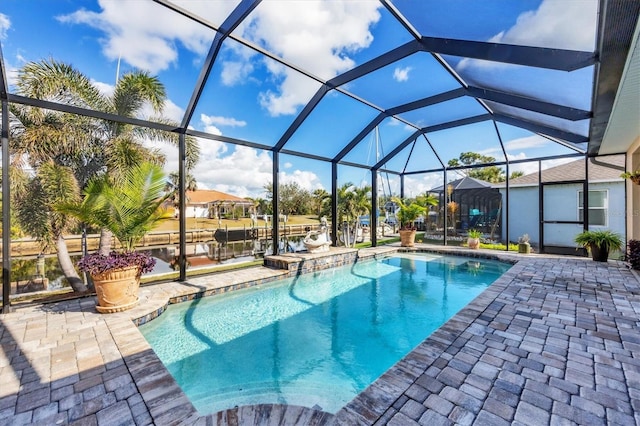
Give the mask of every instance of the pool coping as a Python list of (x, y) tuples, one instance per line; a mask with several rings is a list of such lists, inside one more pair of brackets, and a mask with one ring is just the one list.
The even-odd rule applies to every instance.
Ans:
[[(141, 315), (137, 312), (131, 312), (131, 321), (137, 326), (157, 318), (170, 304), (186, 302), (200, 298), (259, 285), (300, 274), (304, 274), (339, 266), (386, 257), (398, 253), (427, 253), (439, 255), (450, 255), (499, 261), (516, 265), (519, 256), (508, 253), (497, 253), (487, 250), (473, 250), (457, 247), (431, 247), (424, 245), (417, 245), (413, 247), (401, 247), (397, 245), (389, 245), (362, 249), (338, 248), (332, 247), (330, 252), (316, 253), (290, 253), (267, 257), (265, 264), (270, 266), (252, 268), (247, 270), (263, 271), (259, 278), (248, 280), (241, 279), (237, 273), (231, 272), (221, 274), (222, 277), (233, 277), (230, 283), (222, 279), (214, 285), (207, 276), (190, 279), (188, 282), (196, 285), (184, 289), (184, 282), (172, 287), (173, 294), (161, 293), (161, 297), (150, 297), (146, 300), (153, 300), (161, 306)], [(405, 392), (418, 376), (407, 374), (411, 371), (406, 364), (414, 363), (413, 359), (416, 348), (388, 370), (362, 392), (335, 414), (329, 413), (311, 408), (273, 404), (262, 404), (255, 406), (242, 406), (214, 413), (202, 415), (202, 419), (220, 424), (235, 424), (239, 419), (272, 418), (288, 419), (286, 424), (320, 424), (331, 423), (335, 420), (368, 424), (379, 418), (387, 408), (379, 404), (394, 395), (393, 401)], [(427, 338), (421, 345), (438, 343), (432, 347), (441, 347), (445, 336), (440, 334), (451, 334), (450, 325), (459, 321), (458, 316), (513, 269), (512, 267), (477, 297)], [(159, 361), (169, 378), (165, 374), (159, 375), (158, 382), (164, 383), (168, 394), (175, 394), (181, 405), (186, 397), (164, 365), (158, 360), (153, 362), (155, 369)], [(188, 405), (194, 410), (188, 410), (189, 418), (199, 414), (187, 398)], [(329, 263), (323, 260), (337, 255), (341, 259), (337, 262)], [(411, 382), (405, 380), (398, 383), (398, 377), (412, 378)], [(157, 407), (151, 396), (150, 407)], [(144, 400), (148, 397), (142, 392)], [(363, 417), (362, 413), (371, 413)], [(132, 370), (135, 379), (137, 374)], [(144, 380), (144, 374), (139, 379)], [(161, 298), (164, 302), (158, 303)]]
[(498, 254), (485, 251), (475, 251), (447, 248), (437, 248), (415, 247), (411, 249), (402, 248), (399, 252), (430, 253), (444, 255), (450, 255), (499, 261), (513, 264), (511, 268), (504, 273), (470, 302), (424, 340), (415, 348), (395, 364), (339, 411), (335, 415), (335, 424), (373, 424), (381, 419), (388, 408), (394, 404), (404, 394), (441, 354), (460, 337), (467, 327), (471, 325), (522, 270), (522, 266), (518, 268), (519, 258), (506, 254)]

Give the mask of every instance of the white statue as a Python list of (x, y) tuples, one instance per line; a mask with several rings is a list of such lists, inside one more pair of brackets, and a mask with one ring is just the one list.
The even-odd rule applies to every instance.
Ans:
[(305, 237), (303, 242), (307, 250), (311, 253), (328, 252), (330, 247), (331, 243), (328, 230), (326, 217), (323, 216), (321, 219), (321, 226), (319, 231), (309, 231)]

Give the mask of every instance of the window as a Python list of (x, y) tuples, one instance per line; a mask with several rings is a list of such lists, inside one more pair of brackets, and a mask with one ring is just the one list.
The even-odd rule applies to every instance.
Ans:
[[(608, 190), (595, 190), (593, 191), (589, 191), (589, 225), (600, 226), (607, 226), (608, 208)], [(583, 191), (578, 191), (578, 221), (584, 221), (584, 206)]]

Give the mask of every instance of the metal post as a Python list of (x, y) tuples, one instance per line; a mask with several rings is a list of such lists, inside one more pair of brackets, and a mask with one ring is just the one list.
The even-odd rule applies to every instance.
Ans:
[(378, 201), (377, 192), (378, 194), (377, 170), (373, 171), (372, 169), (372, 188), (371, 192), (372, 196), (372, 207), (370, 215), (369, 226), (370, 238), (372, 247), (377, 247), (377, 228), (378, 220), (377, 216), (378, 206)]
[(12, 311), (10, 304), (11, 276), (11, 235), (10, 212), (10, 180), (9, 176), (10, 164), (9, 137), (9, 108), (7, 100), (2, 100), (2, 128), (1, 132), (2, 168), (2, 246), (2, 271), (3, 292), (2, 313), (8, 313)]
[(178, 172), (179, 214), (179, 257), (178, 261), (179, 267), (179, 281), (186, 281), (186, 269), (187, 265), (186, 252), (186, 171), (186, 137), (184, 133), (179, 134), (178, 157)]
[(544, 251), (544, 187), (542, 181), (542, 167), (540, 159), (538, 162), (538, 187), (539, 195), (538, 193), (539, 211), (539, 240), (540, 252), (543, 253)]
[(276, 255), (279, 254), (279, 152), (273, 150), (272, 169), (272, 177), (273, 181), (272, 190), (272, 206), (273, 210), (272, 221), (272, 241), (273, 247), (272, 254)]
[(444, 211), (443, 228), (443, 242), (444, 246), (448, 246), (447, 240), (448, 218), (448, 202), (447, 179), (447, 170), (445, 167), (443, 170), (444, 173), (443, 178), (443, 190), (444, 208), (443, 213)]
[(585, 155), (585, 179), (583, 183), (583, 221), (584, 219), (583, 228), (585, 231), (589, 230), (589, 178), (589, 157)]
[(332, 179), (331, 183), (332, 191), (331, 205), (332, 219), (332, 226), (331, 224), (332, 232), (332, 245), (337, 246), (338, 215), (337, 201), (337, 163), (332, 161)]

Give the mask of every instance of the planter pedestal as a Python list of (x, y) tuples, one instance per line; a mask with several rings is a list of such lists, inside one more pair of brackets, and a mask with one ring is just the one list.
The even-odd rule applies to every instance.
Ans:
[(97, 303), (96, 310), (101, 313), (112, 313), (124, 311), (133, 308), (138, 302), (138, 292), (140, 281), (139, 266), (133, 266), (128, 268), (108, 272), (95, 276), (91, 276), (94, 282), (97, 298)]
[(399, 232), (401, 244), (402, 247), (413, 247), (415, 242), (415, 240), (416, 230), (400, 230)]
[(467, 240), (467, 244), (470, 249), (478, 249), (480, 246), (480, 239), (478, 238), (470, 238), (470, 236)]
[(518, 246), (518, 253), (527, 254), (529, 254), (531, 251), (531, 247), (529, 243), (519, 243)]

